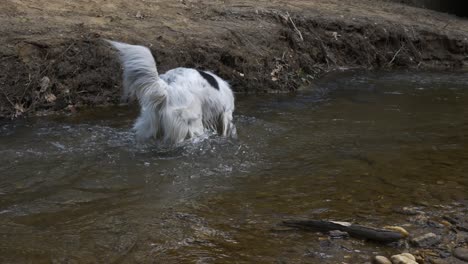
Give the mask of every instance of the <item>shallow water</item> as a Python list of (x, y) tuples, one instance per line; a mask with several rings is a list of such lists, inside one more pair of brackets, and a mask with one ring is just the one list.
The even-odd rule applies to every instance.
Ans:
[(236, 122), (239, 134), (239, 140), (227, 140), (212, 136), (171, 149), (137, 144), (129, 128), (137, 114), (136, 110), (125, 107), (89, 110), (76, 116), (39, 118), (0, 125), (0, 258), (3, 262), (68, 263), (154, 262), (159, 263), (357, 263), (365, 261), (372, 254), (394, 252), (395, 248), (356, 240), (344, 241), (328, 240), (326, 235), (283, 229), (277, 225), (284, 219), (330, 219), (350, 221), (372, 226), (405, 225), (405, 219), (394, 210), (405, 206), (421, 206), (436, 214), (438, 209), (458, 206), (468, 199), (468, 151), (466, 141), (468, 133), (468, 75), (461, 73), (368, 73), (353, 72), (332, 75), (318, 82), (312, 90), (293, 95), (239, 97), (237, 101)]

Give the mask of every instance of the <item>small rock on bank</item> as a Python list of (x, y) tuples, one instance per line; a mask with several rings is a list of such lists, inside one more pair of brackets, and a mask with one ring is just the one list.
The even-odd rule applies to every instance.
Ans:
[(400, 254), (392, 256), (391, 259), (393, 264), (419, 264), (416, 262), (416, 258), (412, 255), (408, 253), (402, 253), (404, 254)]
[(392, 264), (392, 263), (387, 257), (383, 256), (375, 256), (372, 262), (374, 264)]

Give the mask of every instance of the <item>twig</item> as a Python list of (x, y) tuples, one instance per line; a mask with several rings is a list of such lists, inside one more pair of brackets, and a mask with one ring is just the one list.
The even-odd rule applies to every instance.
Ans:
[(330, 63), (329, 61), (333, 62), (336, 67), (337, 63), (328, 53), (328, 51), (323, 41), (319, 35), (313, 31), (311, 31), (311, 32), (319, 42), (320, 43), (320, 47), (325, 56), (325, 59), (327, 63), (327, 68), (330, 68)]
[(235, 153), (235, 155), (237, 155), (242, 147), (242, 146), (241, 144)]
[(289, 20), (291, 23), (295, 31), (296, 31), (299, 36), (302, 42), (303, 41), (304, 41), (302, 34), (296, 26), (289, 13), (288, 11), (287, 14), (286, 12), (288, 19), (289, 17)]
[(237, 39), (240, 43), (244, 44), (244, 42), (245, 42), (257, 51), (260, 55), (264, 55), (264, 52), (257, 46), (259, 45), (254, 45), (249, 39), (242, 34), (235, 31), (229, 28), (224, 26), (220, 26), (220, 27), (225, 29), (229, 31), (233, 36), (237, 38)]
[(387, 65), (388, 66), (390, 66), (394, 61), (403, 48), (405, 46), (403, 45), (402, 45), (399, 50), (395, 53), (392, 59)]
[(346, 232), (353, 237), (367, 239), (372, 240), (378, 242), (388, 243), (397, 241), (406, 237), (408, 233), (404, 234), (400, 231), (393, 231), (393, 229), (379, 229), (371, 227), (363, 226), (345, 222), (328, 221), (318, 220), (298, 220), (296, 221), (293, 220), (289, 221), (283, 221), (282, 224), (284, 226), (302, 229), (315, 231), (326, 232), (333, 230), (338, 230)]
[(43, 11), (43, 9), (36, 7), (28, 5), (25, 5), (29, 8), (34, 9), (41, 11)]
[(10, 104), (14, 107), (15, 107), (15, 105), (8, 96), (4, 90), (2, 90), (2, 92), (5, 97)]
[(11, 58), (16, 57), (13, 55), (9, 56), (4, 56), (0, 58), (0, 62), (1, 61)]

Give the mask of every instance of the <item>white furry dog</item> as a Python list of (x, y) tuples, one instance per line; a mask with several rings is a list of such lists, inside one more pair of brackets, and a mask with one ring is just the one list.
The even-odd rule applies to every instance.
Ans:
[(136, 97), (141, 107), (141, 113), (134, 126), (138, 140), (147, 140), (153, 138), (169, 144), (178, 143), (186, 139), (199, 136), (208, 131), (212, 131), (224, 136), (236, 137), (236, 129), (232, 121), (234, 108), (234, 97), (228, 83), (213, 73), (186, 68), (177, 68), (169, 71), (162, 75), (158, 75), (155, 61), (149, 49), (143, 46), (133, 45), (108, 40), (119, 52), (121, 62), (123, 66), (123, 78), (124, 96), (132, 98)]

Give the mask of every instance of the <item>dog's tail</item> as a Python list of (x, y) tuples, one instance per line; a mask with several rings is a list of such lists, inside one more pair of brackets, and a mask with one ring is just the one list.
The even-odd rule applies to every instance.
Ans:
[(120, 56), (120, 60), (123, 66), (123, 77), (124, 99), (132, 98), (136, 97), (144, 107), (147, 105), (145, 101), (149, 100), (154, 103), (163, 101), (167, 95), (167, 91), (163, 81), (159, 77), (157, 70), (155, 61), (150, 51), (147, 47), (106, 40), (110, 44), (119, 51)]

